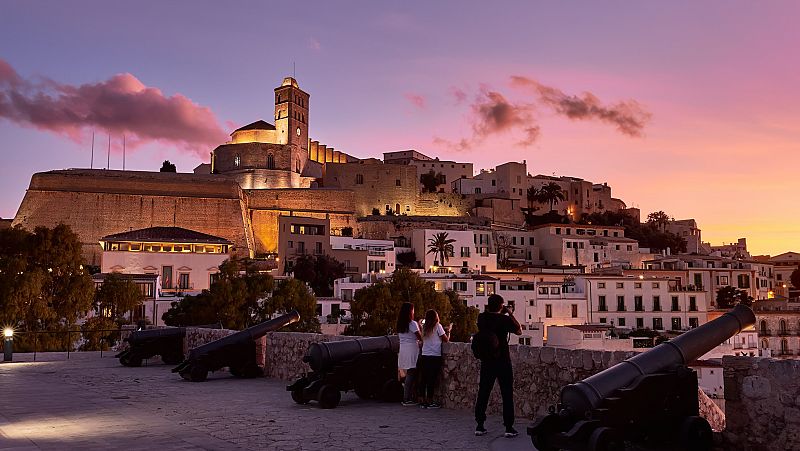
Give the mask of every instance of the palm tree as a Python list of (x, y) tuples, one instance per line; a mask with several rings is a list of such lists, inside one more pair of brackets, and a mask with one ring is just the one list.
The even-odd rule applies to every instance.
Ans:
[(566, 200), (566, 196), (561, 187), (557, 183), (551, 182), (541, 187), (539, 191), (538, 200), (543, 203), (549, 203), (550, 207), (550, 211), (554, 211), (553, 210), (554, 205), (561, 201)]
[(457, 240), (448, 238), (448, 232), (441, 232), (435, 234), (429, 241), (427, 254), (432, 254), (439, 259), (439, 264), (443, 266), (448, 261), (450, 256), (454, 254), (454, 250), (453, 243)]
[(663, 211), (658, 211), (649, 214), (647, 220), (648, 223), (653, 225), (657, 227), (660, 231), (665, 231), (666, 227), (671, 219), (670, 216)]
[(530, 212), (534, 212), (534, 204), (539, 202), (541, 192), (535, 187), (532, 186), (527, 189), (527, 196), (528, 208)]

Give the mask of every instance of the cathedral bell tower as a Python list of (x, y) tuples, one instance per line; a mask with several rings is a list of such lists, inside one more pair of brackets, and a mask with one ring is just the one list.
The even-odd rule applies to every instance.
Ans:
[(275, 88), (275, 120), (276, 136), (278, 144), (293, 144), (308, 153), (308, 126), (309, 94), (300, 89), (295, 79), (291, 77), (285, 77), (280, 87)]

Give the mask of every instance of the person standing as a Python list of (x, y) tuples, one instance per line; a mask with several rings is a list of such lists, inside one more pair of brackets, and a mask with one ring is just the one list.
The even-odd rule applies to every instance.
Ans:
[(479, 388), (475, 408), (475, 417), (477, 424), (475, 431), (475, 436), (481, 436), (487, 433), (485, 426), (487, 408), (490, 394), (494, 386), (495, 380), (499, 383), (503, 406), (503, 420), (505, 428), (504, 437), (511, 438), (517, 436), (518, 432), (514, 429), (513, 372), (508, 345), (509, 333), (521, 335), (522, 331), (520, 324), (513, 315), (513, 312), (504, 305), (504, 300), (500, 295), (494, 294), (489, 296), (486, 311), (480, 314), (477, 321), (478, 329), (478, 334), (485, 333), (495, 334), (497, 341), (492, 341), (497, 348), (481, 359)]
[(425, 408), (434, 409), (440, 408), (440, 405), (433, 401), (434, 390), (442, 367), (442, 343), (449, 341), (451, 326), (446, 331), (440, 323), (438, 313), (434, 310), (427, 310), (423, 324), (422, 339), (423, 343), (422, 350), (422, 354), (419, 359), (419, 367), (422, 373), (422, 385), (423, 403), (421, 407)]
[(398, 317), (396, 328), (399, 340), (398, 369), (401, 373), (405, 373), (404, 388), (404, 395), (402, 405), (407, 406), (411, 406), (416, 404), (412, 391), (416, 373), (417, 362), (420, 351), (420, 345), (422, 342), (419, 325), (414, 319), (414, 305), (408, 302), (404, 302), (401, 307)]

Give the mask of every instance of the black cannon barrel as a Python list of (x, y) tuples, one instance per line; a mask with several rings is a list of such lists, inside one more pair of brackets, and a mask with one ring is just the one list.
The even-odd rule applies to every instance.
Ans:
[(145, 330), (133, 331), (126, 340), (132, 343), (139, 341), (170, 337), (185, 337), (186, 333), (186, 327), (173, 327), (171, 328), (151, 329)]
[(230, 345), (245, 341), (252, 341), (260, 338), (270, 332), (276, 330), (300, 320), (300, 314), (295, 309), (288, 313), (267, 321), (258, 324), (241, 331), (195, 348), (190, 351), (190, 358), (194, 355), (198, 355)]
[(579, 382), (563, 387), (561, 394), (561, 402), (575, 418), (583, 417), (589, 410), (598, 407), (602, 399), (612, 394), (615, 390), (628, 386), (639, 376), (654, 373), (692, 362), (747, 327), (755, 324), (756, 319), (753, 311), (748, 306), (738, 305), (734, 309), (703, 325), (689, 331), (646, 352), (639, 354), (616, 365)]
[(303, 359), (314, 371), (323, 371), (329, 368), (338, 362), (351, 359), (361, 353), (368, 352), (376, 352), (386, 350), (390, 350), (396, 353), (399, 351), (399, 338), (395, 335), (385, 336), (331, 342), (314, 343), (310, 345)]

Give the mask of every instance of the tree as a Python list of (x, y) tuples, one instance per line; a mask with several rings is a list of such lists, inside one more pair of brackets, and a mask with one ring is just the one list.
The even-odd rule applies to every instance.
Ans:
[(526, 193), (526, 197), (528, 204), (528, 208), (531, 213), (535, 210), (534, 204), (538, 203), (541, 195), (539, 191), (536, 187), (531, 186), (527, 189)]
[(464, 342), (469, 342), (473, 334), (477, 332), (477, 319), (479, 312), (478, 308), (466, 306), (466, 300), (460, 298), (457, 292), (451, 290), (447, 290), (443, 292), (447, 297), (450, 303), (451, 308), (450, 319), (453, 325), (450, 338), (451, 341)]
[(420, 182), (423, 186), (423, 192), (434, 193), (438, 192), (438, 188), (442, 183), (444, 177), (442, 173), (437, 173), (433, 170), (431, 170), (427, 173), (420, 174)]
[(345, 273), (344, 265), (332, 257), (325, 255), (319, 255), (315, 256), (307, 255), (302, 255), (295, 260), (291, 271), (296, 278), (307, 283), (316, 295), (325, 297), (333, 295), (333, 286), (334, 280), (344, 277)]
[(136, 284), (130, 279), (116, 273), (109, 273), (96, 292), (93, 306), (98, 315), (104, 317), (108, 318), (119, 323), (123, 322), (125, 314), (131, 311), (143, 302), (144, 296)]
[(454, 248), (452, 244), (457, 240), (453, 239), (448, 239), (448, 232), (440, 232), (435, 234), (429, 241), (427, 254), (434, 254), (434, 258), (438, 258), (438, 263), (443, 266), (446, 264), (450, 256), (454, 255)]
[(652, 225), (662, 232), (666, 232), (666, 227), (672, 219), (670, 216), (663, 211), (660, 210), (655, 212), (649, 213), (647, 219), (647, 223)]
[(382, 280), (374, 284), (356, 291), (354, 298), (350, 303), (352, 322), (345, 330), (346, 335), (376, 336), (395, 333), (397, 317), (402, 302), (411, 302), (415, 307), (415, 313), (416, 319), (424, 318), (425, 312), (429, 309), (434, 309), (439, 313), (441, 324), (446, 325), (451, 322), (451, 306), (447, 295), (436, 291), (433, 283), (423, 279), (417, 274), (407, 269), (397, 269), (389, 280)]
[(113, 319), (101, 316), (96, 316), (86, 320), (81, 326), (82, 336), (85, 341), (80, 347), (80, 351), (97, 351), (101, 350), (106, 351), (111, 349), (119, 339), (119, 323)]
[(223, 327), (231, 329), (243, 329), (262, 321), (264, 316), (262, 309), (263, 302), (272, 292), (275, 283), (270, 275), (260, 273), (247, 263), (233, 258), (222, 263), (219, 267), (218, 277), (208, 290), (204, 290), (198, 295), (184, 297), (181, 301), (172, 303), (170, 309), (161, 316), (165, 324), (173, 326), (187, 326), (217, 323), (221, 323)]
[(160, 172), (170, 172), (174, 173), (178, 171), (176, 171), (176, 166), (168, 160), (165, 160), (163, 163), (161, 169), (160, 167)]
[(77, 235), (66, 225), (60, 224), (54, 228), (38, 227), (32, 233), (20, 228), (0, 230), (0, 324), (8, 325), (22, 331), (63, 330), (75, 324), (78, 318), (90, 310), (94, 293), (94, 285), (88, 273), (83, 266), (82, 245)]
[(263, 311), (265, 317), (270, 317), (287, 313), (293, 310), (297, 310), (300, 315), (300, 320), (286, 327), (282, 330), (305, 332), (320, 333), (320, 324), (316, 312), (316, 298), (307, 285), (302, 281), (296, 278), (290, 278), (279, 282), (271, 298), (264, 302)]
[(724, 309), (733, 308), (735, 305), (740, 304), (748, 306), (752, 306), (753, 299), (745, 290), (741, 290), (731, 286), (726, 286), (718, 290), (716, 298), (717, 307)]
[(402, 253), (396, 254), (396, 263), (401, 266), (405, 267), (410, 268), (414, 266), (416, 262), (416, 254), (412, 249), (411, 251)]
[(790, 281), (793, 286), (798, 289), (800, 289), (800, 268), (798, 268), (793, 271), (790, 276)]
[(637, 240), (640, 246), (644, 248), (649, 248), (653, 251), (662, 251), (669, 249), (675, 253), (686, 252), (687, 246), (686, 240), (678, 235), (667, 231), (660, 230), (658, 225), (654, 222), (639, 223), (635, 218), (623, 212), (615, 212), (607, 210), (601, 213), (594, 213), (582, 216), (580, 223), (583, 224), (616, 226), (620, 226), (624, 227), (626, 237)]
[(516, 247), (512, 243), (508, 236), (504, 234), (498, 234), (496, 238), (497, 260), (498, 264), (501, 269), (508, 269), (511, 265), (509, 260), (511, 254)]
[(554, 205), (561, 201), (566, 200), (566, 196), (562, 189), (560, 185), (559, 185), (554, 182), (551, 182), (546, 185), (542, 186), (539, 192), (539, 201), (543, 203), (549, 203), (550, 207), (550, 211), (553, 211)]

